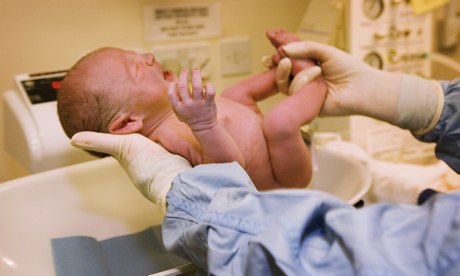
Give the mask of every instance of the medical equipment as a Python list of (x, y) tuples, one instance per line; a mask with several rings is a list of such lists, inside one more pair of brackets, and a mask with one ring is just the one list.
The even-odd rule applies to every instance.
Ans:
[(444, 8), (445, 15), (440, 21), (437, 27), (438, 27), (437, 31), (439, 32), (438, 46), (440, 50), (445, 51), (450, 51), (455, 50), (458, 44), (458, 38), (459, 32), (458, 32), (460, 25), (460, 16), (457, 15), (458, 7), (458, 0), (450, 0)]
[(60, 86), (61, 81), (65, 75), (64, 71), (33, 74), (22, 74), (15, 76), (17, 89), (5, 92), (3, 97), (4, 101), (4, 124), (6, 129), (5, 146), (6, 151), (28, 170), (33, 173), (69, 165), (95, 159), (87, 153), (72, 147), (62, 128), (58, 119), (56, 106), (57, 90)]
[(333, 45), (343, 49), (374, 67), (388, 71), (402, 72), (430, 76), (430, 68), (429, 55), (432, 49), (431, 44), (432, 36), (431, 32), (432, 24), (432, 13), (427, 13), (419, 15), (414, 14), (413, 8), (408, 1), (386, 0), (330, 0), (326, 1), (312, 0), (298, 29), (297, 33), (303, 39), (310, 39)]
[[(402, 72), (427, 77), (431, 76), (431, 62), (430, 57), (432, 50), (432, 15), (429, 11), (422, 14), (415, 14), (413, 4), (408, 1), (388, 0), (330, 0), (326, 1), (312, 0), (298, 29), (298, 35), (303, 39), (310, 39), (330, 44), (343, 49), (372, 66), (382, 70), (394, 72)], [(407, 132), (391, 125), (370, 118), (359, 116), (351, 116), (338, 118), (319, 118), (315, 124), (316, 130), (322, 132), (338, 132), (346, 139), (361, 146), (374, 158), (379, 160), (418, 163), (429, 163), (435, 160), (433, 153), (434, 145), (420, 143)]]

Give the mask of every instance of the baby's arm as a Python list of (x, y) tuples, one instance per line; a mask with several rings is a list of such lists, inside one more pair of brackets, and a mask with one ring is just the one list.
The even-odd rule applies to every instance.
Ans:
[(187, 69), (182, 70), (177, 85), (171, 83), (168, 87), (168, 93), (169, 99), (178, 119), (188, 125), (191, 129), (194, 136), (201, 146), (201, 159), (199, 163), (213, 163), (237, 161), (243, 168), (245, 165), (243, 156), (236, 143), (223, 126), (217, 121), (217, 110), (215, 102), (215, 91), (214, 86), (210, 83), (206, 83), (204, 92), (200, 71), (197, 67), (192, 70), (192, 90), (189, 89), (188, 74), (189, 73)]

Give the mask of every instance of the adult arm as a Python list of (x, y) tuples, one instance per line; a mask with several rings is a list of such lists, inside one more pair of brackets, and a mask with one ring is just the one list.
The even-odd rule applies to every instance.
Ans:
[(427, 133), (414, 136), (418, 139), (425, 142), (433, 142), (437, 144), (435, 148), (435, 153), (437, 157), (445, 162), (458, 173), (460, 173), (460, 114), (458, 111), (460, 108), (460, 78), (450, 81), (441, 81), (439, 82), (444, 92), (444, 103), (440, 117), (436, 125)]
[(311, 190), (279, 190), (267, 192), (257, 192), (244, 170), (237, 163), (202, 165), (181, 174), (176, 178), (167, 198), (169, 204), (162, 228), (164, 242), (167, 249), (193, 262), (201, 272), (214, 275), (414, 275), (458, 275), (460, 268), (460, 193), (435, 195), (421, 206), (388, 204), (377, 204), (357, 209), (338, 199), (327, 194)]
[(387, 122), (412, 131), (416, 135), (423, 135), (432, 130), (439, 120), (444, 103), (444, 97), (441, 85), (437, 81), (406, 74), (385, 72), (374, 68), (344, 52), (334, 47), (311, 41), (293, 42), (282, 47), (284, 51), (289, 57), (298, 58), (309, 58), (317, 60), (321, 67), (323, 76), (328, 86), (327, 97), (320, 115), (329, 116), (352, 115), (354, 114), (368, 116)]
[(285, 52), (289, 55), (297, 58), (304, 57), (315, 58), (320, 62), (325, 80), (328, 86), (328, 93), (321, 114), (327, 116), (334, 116), (358, 114), (373, 117), (401, 127), (410, 130), (415, 137), (422, 141), (436, 143), (435, 153), (438, 158), (446, 162), (451, 168), (460, 174), (460, 137), (459, 133), (460, 125), (460, 116), (458, 112), (460, 108), (460, 78), (452, 81), (438, 81), (405, 74), (384, 72), (373, 68), (344, 52), (333, 47), (310, 41), (303, 41), (283, 46)]
[(74, 135), (71, 140), (72, 145), (81, 149), (90, 150), (101, 152), (111, 155), (117, 159), (119, 163), (129, 176), (135, 186), (141, 193), (145, 197), (157, 205), (164, 214), (166, 207), (166, 194), (170, 189), (172, 180), (178, 174), (191, 168), (190, 162), (178, 155), (174, 155), (170, 153), (163, 148), (146, 137), (139, 134), (116, 135), (91, 132), (81, 132)]

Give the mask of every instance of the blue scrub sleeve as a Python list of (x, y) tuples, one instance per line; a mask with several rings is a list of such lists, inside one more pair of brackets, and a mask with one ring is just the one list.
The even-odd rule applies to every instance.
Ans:
[(181, 174), (174, 179), (172, 187), (167, 196), (168, 206), (162, 229), (165, 248), (195, 263), (200, 273), (211, 275), (460, 275), (460, 192), (449, 194), (437, 194), (420, 206), (411, 205), (377, 204), (357, 209), (330, 195), (318, 191), (299, 189), (279, 190), (264, 192), (257, 192), (245, 171), (236, 163), (201, 165)]
[(458, 173), (460, 173), (460, 95), (460, 77), (450, 82), (448, 81), (440, 81), (445, 97), (445, 101), (440, 120), (432, 131), (424, 135), (414, 137), (424, 142), (433, 142), (437, 143), (435, 150), (435, 154), (437, 158), (442, 160), (447, 163), (450, 167)]

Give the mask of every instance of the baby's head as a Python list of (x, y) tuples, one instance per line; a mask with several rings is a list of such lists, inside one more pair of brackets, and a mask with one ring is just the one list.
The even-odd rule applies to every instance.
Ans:
[(138, 54), (134, 52), (115, 48), (101, 48), (90, 53), (79, 60), (68, 72), (62, 83), (58, 95), (57, 106), (59, 118), (66, 135), (70, 138), (76, 133), (82, 131), (93, 131), (97, 132), (123, 134), (138, 132), (142, 129), (144, 120), (150, 117), (149, 110), (167, 105), (161, 98), (166, 98), (166, 81), (173, 77), (169, 72), (165, 73), (161, 64), (155, 61), (154, 56), (150, 54)]
[(111, 73), (110, 58), (111, 52), (116, 51), (114, 48), (101, 48), (83, 57), (69, 70), (64, 79), (58, 94), (57, 108), (60, 121), (66, 134), (70, 139), (76, 132), (85, 131), (108, 132), (108, 124), (110, 120), (117, 112), (122, 104), (116, 91), (120, 86), (121, 80)]

